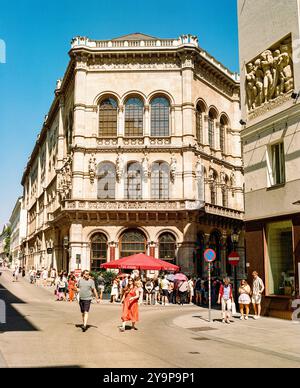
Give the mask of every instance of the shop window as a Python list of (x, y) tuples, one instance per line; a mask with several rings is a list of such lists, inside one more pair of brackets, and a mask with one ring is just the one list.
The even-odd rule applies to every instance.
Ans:
[(267, 235), (269, 263), (268, 273), (269, 272), (267, 288), (270, 295), (277, 295), (294, 296), (295, 279), (294, 266), (293, 248), (292, 225), (292, 221), (286, 221), (284, 222), (270, 223), (267, 227)]

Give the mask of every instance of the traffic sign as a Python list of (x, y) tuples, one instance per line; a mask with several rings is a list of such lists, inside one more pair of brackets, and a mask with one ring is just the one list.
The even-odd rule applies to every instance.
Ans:
[(217, 256), (215, 251), (212, 249), (208, 249), (206, 250), (205, 250), (204, 254), (204, 258), (206, 262), (211, 263), (216, 260), (216, 256)]
[(234, 265), (232, 266), (237, 266), (239, 264), (240, 258), (239, 254), (236, 252), (234, 251), (230, 253), (228, 257), (229, 264)]

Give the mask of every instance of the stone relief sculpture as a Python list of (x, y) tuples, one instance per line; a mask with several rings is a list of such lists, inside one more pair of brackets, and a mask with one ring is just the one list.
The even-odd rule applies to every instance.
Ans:
[(122, 156), (118, 154), (116, 162), (116, 178), (119, 183), (120, 181), (123, 173), (124, 167), (124, 162)]
[(95, 180), (97, 167), (96, 160), (96, 159), (93, 153), (89, 161), (89, 172), (90, 180), (91, 184), (93, 184)]
[(170, 167), (170, 171), (171, 179), (174, 184), (175, 181), (176, 174), (177, 168), (177, 161), (175, 155), (176, 154), (172, 154), (171, 162)]
[(224, 166), (222, 164), (220, 174), (220, 181), (222, 185), (225, 185), (226, 183), (226, 174), (224, 170)]
[(232, 187), (236, 187), (236, 176), (235, 171), (233, 168), (230, 176), (230, 182)]
[(257, 108), (272, 101), (285, 94), (293, 90), (294, 86), (294, 81), (292, 55), (292, 46), (291, 39), (280, 42), (275, 48), (266, 50), (257, 58), (246, 65), (246, 79), (245, 84), (247, 105), (249, 112), (253, 111)]
[(62, 200), (64, 200), (69, 199), (71, 194), (72, 180), (72, 159), (73, 158), (69, 157), (64, 160), (65, 163), (61, 170), (58, 173), (58, 190), (60, 194)]
[(144, 178), (145, 179), (147, 180), (149, 178), (150, 174), (149, 163), (148, 155), (149, 154), (145, 153), (145, 157), (143, 158), (142, 165), (143, 172)]

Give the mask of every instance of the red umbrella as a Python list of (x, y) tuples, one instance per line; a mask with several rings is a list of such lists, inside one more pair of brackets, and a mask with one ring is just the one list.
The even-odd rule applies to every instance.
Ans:
[(101, 265), (101, 268), (110, 269), (129, 269), (148, 270), (179, 271), (179, 267), (165, 261), (140, 253), (132, 256), (127, 257), (107, 263)]

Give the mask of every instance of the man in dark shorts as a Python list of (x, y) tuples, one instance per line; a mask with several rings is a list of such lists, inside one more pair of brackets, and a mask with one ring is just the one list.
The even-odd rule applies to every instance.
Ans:
[(88, 317), (92, 300), (94, 295), (97, 301), (97, 303), (99, 303), (99, 299), (94, 280), (90, 279), (90, 276), (89, 271), (85, 270), (86, 271), (83, 271), (81, 279), (78, 281), (79, 303), (82, 315), (83, 322), (82, 331), (86, 333), (87, 327)]

